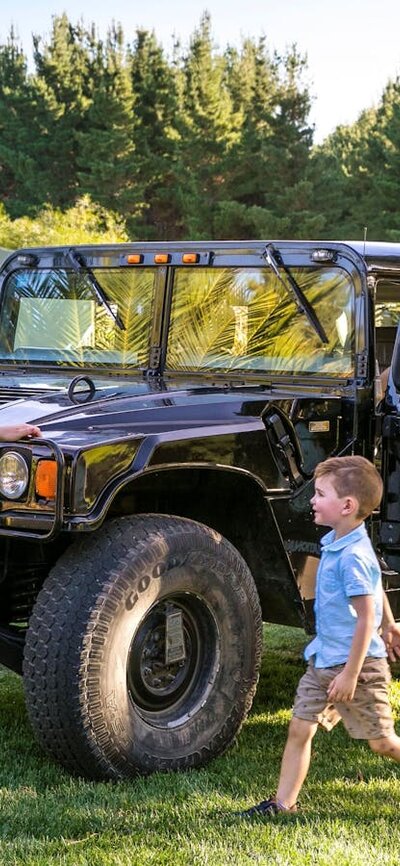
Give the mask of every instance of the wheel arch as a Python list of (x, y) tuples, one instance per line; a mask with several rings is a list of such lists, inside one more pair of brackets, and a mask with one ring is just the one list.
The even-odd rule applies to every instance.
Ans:
[(118, 491), (110, 506), (106, 520), (121, 515), (147, 513), (169, 514), (195, 520), (217, 530), (232, 543), (242, 555), (250, 569), (258, 590), (264, 620), (273, 622), (298, 626), (303, 624), (303, 608), (295, 577), (278, 528), (274, 519), (266, 491), (262, 484), (248, 472), (227, 467), (198, 466), (152, 468), (131, 481)]

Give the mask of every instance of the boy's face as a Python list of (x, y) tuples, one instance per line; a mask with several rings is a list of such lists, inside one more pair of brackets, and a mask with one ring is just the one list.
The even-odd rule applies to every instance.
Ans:
[(349, 497), (339, 497), (333, 485), (331, 475), (325, 475), (315, 480), (315, 491), (314, 495), (311, 499), (311, 504), (314, 514), (314, 520), (317, 525), (324, 525), (332, 527), (334, 529), (338, 527), (346, 517), (348, 507)]

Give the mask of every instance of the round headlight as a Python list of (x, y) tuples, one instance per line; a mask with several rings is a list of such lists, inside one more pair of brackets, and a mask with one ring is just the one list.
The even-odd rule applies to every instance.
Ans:
[(0, 492), (3, 497), (14, 500), (20, 498), (25, 492), (27, 488), (29, 480), (29, 468), (24, 458), (18, 452), (8, 451), (3, 454), (0, 458)]

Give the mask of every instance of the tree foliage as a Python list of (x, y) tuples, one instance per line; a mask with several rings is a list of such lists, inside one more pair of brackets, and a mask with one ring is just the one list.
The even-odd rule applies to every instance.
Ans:
[(10, 249), (33, 246), (50, 245), (66, 245), (89, 243), (114, 243), (128, 241), (128, 236), (122, 219), (111, 212), (92, 202), (87, 195), (76, 201), (75, 205), (63, 211), (48, 204), (33, 217), (24, 216), (13, 219), (7, 214), (4, 205), (0, 205), (0, 246)]
[[(139, 28), (128, 43), (121, 27), (112, 23), (105, 40), (100, 39), (94, 25), (72, 24), (66, 14), (54, 17), (49, 38), (33, 37), (33, 70), (29, 72), (27, 59), (12, 30), (0, 50), (0, 198), (5, 209), (1, 217), (2, 232), (26, 242), (23, 232), (32, 238), (34, 217), (44, 234), (34, 242), (50, 242), (48, 238), (73, 232), (71, 217), (76, 214), (78, 234), (84, 230), (79, 215), (92, 209), (93, 224), (87, 229), (92, 237), (105, 220), (110, 234), (127, 233), (131, 239), (284, 237), (361, 238), (366, 225), (369, 238), (400, 240), (400, 78), (389, 81), (376, 108), (366, 109), (352, 126), (339, 126), (322, 144), (315, 148), (309, 118), (311, 96), (305, 80), (306, 61), (295, 44), (280, 56), (268, 46), (266, 39), (244, 39), (240, 47), (214, 45), (210, 15), (205, 12), (186, 46), (177, 41), (169, 58), (154, 33)], [(57, 220), (63, 212), (65, 231)]]

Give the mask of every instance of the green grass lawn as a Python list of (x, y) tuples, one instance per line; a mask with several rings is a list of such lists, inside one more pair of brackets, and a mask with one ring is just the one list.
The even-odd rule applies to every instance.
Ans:
[[(396, 866), (400, 858), (400, 767), (373, 755), (364, 745), (353, 743), (339, 727), (329, 735), (319, 732), (314, 741), (312, 769), (301, 796), (301, 811), (296, 815), (252, 823), (236, 819), (232, 812), (263, 798), (274, 790), (295, 688), (303, 666), (301, 659), (305, 636), (298, 630), (268, 626), (265, 631), (264, 661), (259, 687), (251, 715), (242, 730), (236, 746), (203, 770), (179, 774), (158, 774), (124, 783), (89, 783), (71, 777), (40, 752), (27, 721), (21, 683), (15, 675), (0, 669), (0, 866), (84, 866), (129, 866), (153, 864), (232, 866), (263, 864), (282, 866), (351, 866)], [(398, 719), (400, 703), (400, 679), (392, 684), (393, 706)]]

